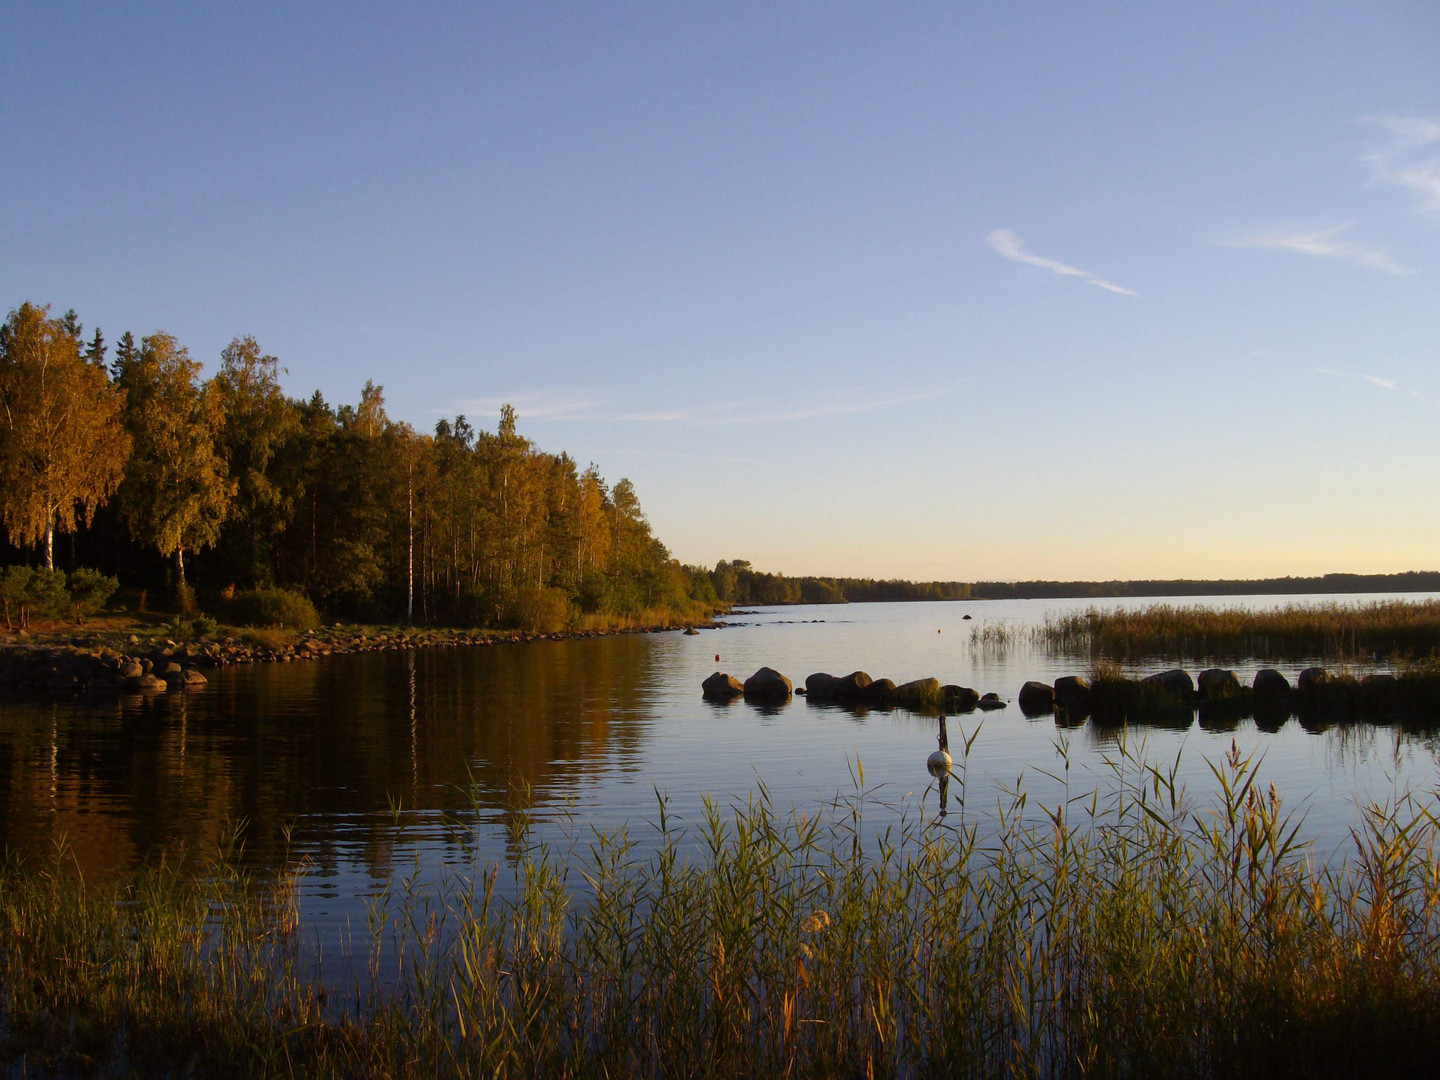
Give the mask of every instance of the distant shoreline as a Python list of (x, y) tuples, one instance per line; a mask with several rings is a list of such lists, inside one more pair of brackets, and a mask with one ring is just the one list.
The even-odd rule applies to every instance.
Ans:
[(991, 600), (1012, 599), (1105, 599), (1223, 596), (1440, 592), (1440, 571), (1413, 571), (1390, 574), (1336, 573), (1304, 577), (1291, 576), (1253, 579), (1153, 579), (1092, 581), (926, 582), (807, 576), (788, 578), (783, 575), (753, 574), (759, 592), (771, 595), (738, 597), (730, 601), (732, 607), (885, 602)]

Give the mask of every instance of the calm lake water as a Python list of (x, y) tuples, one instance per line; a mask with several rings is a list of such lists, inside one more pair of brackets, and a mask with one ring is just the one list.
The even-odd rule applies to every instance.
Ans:
[[(559, 842), (625, 826), (643, 847), (654, 835), (660, 793), (673, 820), (697, 822), (706, 793), (723, 805), (767, 787), (776, 806), (814, 809), (854, 792), (859, 770), (874, 799), (866, 822), (877, 827), (898, 813), (936, 813), (939, 795), (924, 763), (936, 746), (937, 720), (901, 710), (858, 713), (796, 699), (778, 709), (701, 701), (700, 682), (716, 668), (744, 677), (767, 663), (801, 684), (809, 672), (862, 670), (897, 681), (932, 675), (1013, 699), (1024, 680), (1085, 672), (1089, 661), (1034, 649), (1026, 632), (1048, 614), (1094, 606), (1094, 601), (1040, 600), (780, 608), (736, 614), (730, 627), (687, 637), (677, 632), (470, 649), (380, 653), (216, 670), (200, 693), (86, 705), (0, 702), (0, 844), (32, 858), (46, 858), (62, 838), (89, 873), (107, 875), (147, 859), (203, 854), (236, 822), (244, 822), (245, 859), (262, 874), (291, 858), (308, 859), (301, 909), (317, 928), (363, 917), (364, 903), (398, 876), (460, 863), (473, 846), (486, 863), (506, 857), (507, 823), (527, 804), (536, 834)], [(1293, 718), (1272, 734), (1244, 719), (1216, 731), (1198, 724), (1132, 730), (1151, 761), (1174, 762), (1197, 800), (1211, 790), (1207, 759), (1218, 761), (1231, 744), (1264, 754), (1263, 773), (1302, 814), (1318, 858), (1342, 850), (1361, 801), (1436, 786), (1440, 723), (1435, 728), (1352, 725), (1311, 732)], [(1118, 733), (1090, 725), (1063, 731), (1052, 719), (1028, 720), (1014, 704), (1004, 711), (949, 719), (951, 751), (979, 726), (962, 790), (968, 811), (994, 805), (1019, 781), (1035, 802), (1052, 805), (1066, 794), (1053, 775), (1068, 754), (1071, 795), (1095, 786)], [(1262, 607), (1330, 600), (1361, 603), (1380, 596), (1183, 598), (1173, 603)], [(1018, 630), (1016, 645), (1001, 650), (973, 644), (972, 629), (999, 622)], [(1173, 665), (1173, 658), (1132, 665), (1139, 674)], [(1263, 663), (1228, 661), (1245, 679)], [(1145, 606), (1147, 600), (1103, 601), (1100, 606)], [(953, 780), (948, 795), (953, 814), (962, 792)], [(1303, 663), (1278, 664), (1292, 679)]]

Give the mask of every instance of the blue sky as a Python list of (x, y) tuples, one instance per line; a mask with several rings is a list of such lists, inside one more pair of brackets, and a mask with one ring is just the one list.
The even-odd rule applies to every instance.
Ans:
[(488, 428), (502, 400), (515, 403), (525, 435), (634, 482), (657, 533), (687, 563), (739, 557), (778, 571), (931, 578), (1221, 576), (1440, 568), (1440, 6), (1372, 1), (1361, 4), (538, 5), (173, 5), (1, 7), (0, 304), (50, 303), (107, 333), (171, 331), (211, 370), (231, 337), (250, 332), (286, 366), (289, 392), (353, 402), (367, 377), (384, 384), (391, 414), (424, 429), (457, 412)]

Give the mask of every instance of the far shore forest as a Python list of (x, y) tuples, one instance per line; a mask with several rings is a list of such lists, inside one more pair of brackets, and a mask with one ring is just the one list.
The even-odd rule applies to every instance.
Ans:
[(307, 399), (287, 397), (280, 385), (281, 364), (249, 336), (234, 338), (211, 377), (172, 334), (121, 335), (112, 348), (99, 328), (88, 336), (73, 309), (55, 319), (48, 308), (24, 302), (0, 326), (0, 568), (0, 594), (23, 605), (27, 596), (58, 595), (56, 583), (68, 569), (71, 592), (117, 599), (130, 609), (181, 613), (221, 609), (237, 595), (285, 591), (331, 615), (369, 621), (553, 629), (698, 622), (729, 605), (1016, 598), (1440, 590), (1440, 573), (1279, 578), (1256, 581), (931, 582), (783, 575), (755, 570), (744, 560), (722, 560), (712, 569), (681, 565), (652, 533), (630, 480), (608, 484), (593, 463), (583, 468), (567, 454), (542, 451), (518, 432), (515, 410), (503, 406), (496, 431), (477, 431), (464, 416), (441, 420), (429, 434), (386, 416), (382, 387), (367, 381), (355, 403), (332, 405), (317, 391)]

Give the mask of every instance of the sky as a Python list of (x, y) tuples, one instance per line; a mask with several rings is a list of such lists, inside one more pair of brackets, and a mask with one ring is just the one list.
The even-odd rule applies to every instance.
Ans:
[(687, 564), (739, 558), (781, 573), (975, 580), (1254, 576), (1440, 569), (1440, 6), (1432, 3), (976, 3), (20, 5), (0, 2), (0, 307), (46, 302), (106, 334), (173, 332), (211, 372), (230, 339), (249, 333), (282, 362), (287, 393), (353, 403), (368, 378), (384, 386), (389, 415), (425, 430), (458, 413), (489, 429), (506, 401), (536, 444), (633, 481), (656, 534)]

